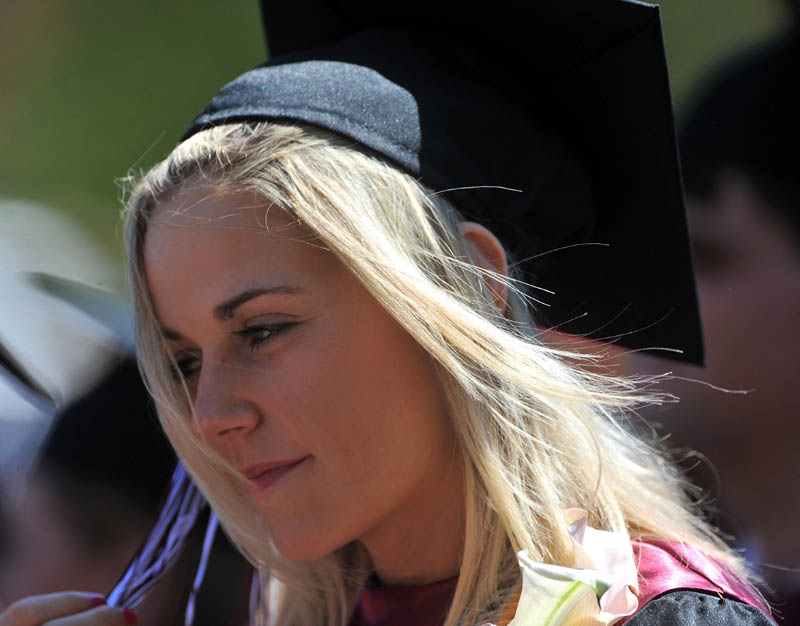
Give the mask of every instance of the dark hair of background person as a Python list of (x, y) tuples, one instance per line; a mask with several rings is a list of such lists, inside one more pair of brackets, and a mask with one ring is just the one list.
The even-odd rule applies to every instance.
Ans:
[(36, 472), (45, 473), (53, 480), (69, 483), (74, 514), (80, 518), (85, 532), (92, 532), (92, 542), (102, 541), (104, 533), (95, 531), (103, 513), (76, 506), (77, 500), (86, 497), (90, 503), (97, 490), (113, 493), (116, 500), (124, 500), (126, 506), (151, 517), (158, 509), (176, 461), (174, 453), (162, 433), (150, 398), (140, 378), (135, 359), (127, 357), (96, 387), (65, 409), (59, 417), (43, 450)]
[(682, 120), (679, 141), (686, 193), (706, 199), (714, 195), (719, 176), (728, 171), (743, 174), (774, 210), (778, 212), (794, 230), (800, 250), (800, 108), (800, 0), (790, 0), (795, 19), (793, 26), (780, 36), (753, 47), (727, 63), (688, 106), (689, 115)]
[(120, 362), (108, 372), (100, 382), (58, 413), (36, 464), (18, 501), (4, 501), (6, 524), (0, 562), (0, 602), (7, 603), (25, 595), (69, 589), (84, 581), (98, 592), (107, 591), (132, 555), (153, 521), (175, 465), (175, 457), (160, 429), (134, 359), (130, 357)]
[[(782, 624), (800, 624), (800, 542), (796, 536), (800, 463), (795, 452), (798, 430), (796, 417), (800, 406), (796, 385), (800, 351), (800, 55), (800, 0), (791, 0), (794, 19), (781, 34), (736, 55), (712, 72), (689, 102), (680, 127), (679, 140), (706, 343), (707, 369), (675, 368), (674, 391), (682, 400), (673, 413), (661, 415), (673, 446), (697, 449), (714, 467), (712, 476), (703, 462), (692, 473), (695, 480), (718, 490), (719, 508), (715, 522), (733, 535), (765, 578), (766, 592)], [(700, 379), (711, 385), (679, 385), (681, 378)], [(726, 394), (717, 387), (735, 391)]]

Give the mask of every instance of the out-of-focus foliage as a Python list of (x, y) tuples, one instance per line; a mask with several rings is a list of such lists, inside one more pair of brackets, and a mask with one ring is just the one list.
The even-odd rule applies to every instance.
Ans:
[(43, 0), (0, 2), (0, 195), (36, 199), (73, 215), (88, 227), (115, 261), (119, 261), (119, 190), (114, 182), (133, 168), (147, 167), (168, 153), (194, 114), (198, 113), (218, 88), (239, 72), (264, 60), (265, 52), (256, 0), (139, 0), (133, 3), (116, 0)]
[(790, 24), (789, 0), (660, 0), (656, 3), (661, 5), (662, 19), (673, 94), (678, 110), (691, 92), (695, 82), (727, 55), (760, 40)]

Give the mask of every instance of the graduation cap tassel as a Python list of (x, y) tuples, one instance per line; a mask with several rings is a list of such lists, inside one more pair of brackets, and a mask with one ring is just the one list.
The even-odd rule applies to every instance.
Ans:
[[(139, 605), (153, 587), (179, 558), (182, 553), (199, 514), (207, 504), (203, 496), (194, 485), (182, 464), (178, 463), (172, 477), (170, 492), (155, 524), (144, 544), (132, 561), (125, 573), (109, 595), (108, 605), (134, 609)], [(213, 543), (209, 539), (209, 532), (212, 540), (216, 527), (213, 522), (217, 518), (212, 515), (210, 519), (203, 550), (203, 558), (195, 582), (195, 587), (199, 586), (207, 559), (206, 543)]]
[(210, 514), (204, 538), (201, 557), (187, 604), (185, 615), (185, 626), (192, 626), (194, 622), (196, 599), (203, 581), (216, 534), (219, 525), (219, 521), (213, 510)]

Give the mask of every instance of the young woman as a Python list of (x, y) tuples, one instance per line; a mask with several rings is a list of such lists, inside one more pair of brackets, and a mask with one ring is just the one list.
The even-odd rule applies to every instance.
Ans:
[[(168, 158), (144, 176), (132, 193), (125, 218), (141, 363), (168, 436), (230, 536), (261, 573), (260, 596), (252, 617), (255, 623), (294, 626), (508, 624), (514, 616), (528, 624), (636, 624), (769, 624), (738, 560), (690, 509), (681, 479), (658, 452), (628, 432), (624, 415), (641, 403), (660, 400), (627, 381), (596, 373), (591, 359), (544, 345), (529, 312), (531, 300), (513, 273), (505, 247), (488, 228), (465, 218), (445, 197), (421, 183), (412, 158), (405, 162), (407, 121), (417, 114), (381, 75), (322, 53), (319, 61), (277, 63), (249, 73), (225, 88)], [(42, 624), (65, 615), (71, 624), (118, 623), (126, 616), (107, 607), (90, 609), (88, 596), (66, 595), (31, 599), (0, 616), (1, 626)], [(407, 62), (395, 35), (376, 31), (368, 42)], [(561, 163), (570, 161), (545, 132), (519, 125), (518, 140), (537, 130)], [(546, 586), (566, 581), (572, 590), (547, 600)], [(344, 107), (351, 116), (321, 112), (318, 104)], [(576, 588), (590, 590), (580, 608), (571, 602)], [(418, 143), (411, 152), (418, 156), (433, 148)], [(365, 40), (343, 45), (363, 52)]]

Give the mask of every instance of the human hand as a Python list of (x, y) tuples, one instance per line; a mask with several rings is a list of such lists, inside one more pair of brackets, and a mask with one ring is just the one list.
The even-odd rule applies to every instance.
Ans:
[(0, 614), (0, 626), (132, 626), (136, 621), (136, 616), (133, 611), (127, 608), (120, 609), (108, 606), (102, 596), (76, 592), (63, 592), (29, 597), (16, 601)]

